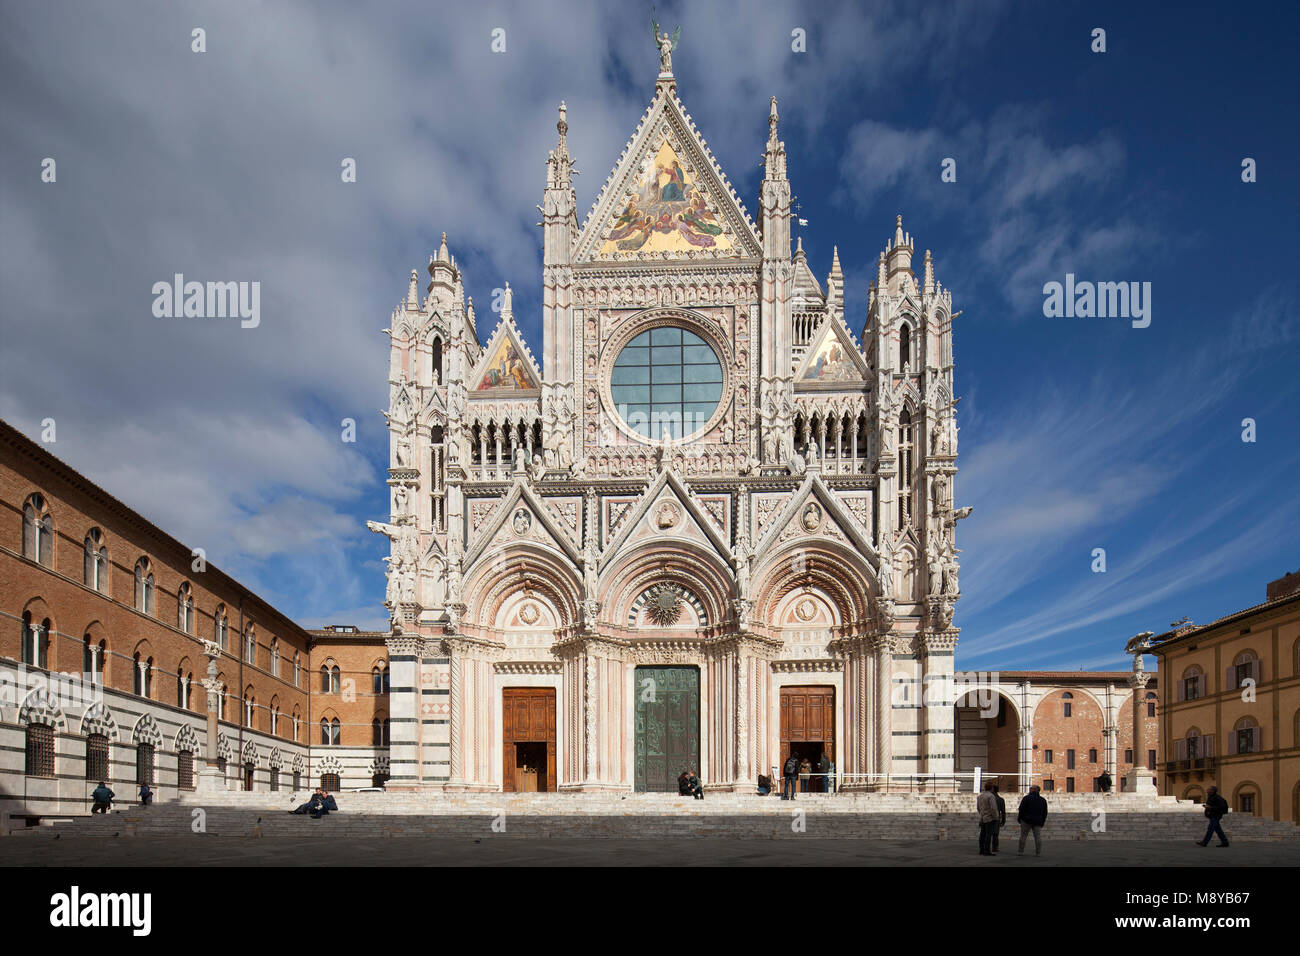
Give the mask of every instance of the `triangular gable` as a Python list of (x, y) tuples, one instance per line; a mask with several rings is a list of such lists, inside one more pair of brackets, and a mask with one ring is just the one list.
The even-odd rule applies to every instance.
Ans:
[[(728, 545), (713, 520), (698, 503), (689, 489), (672, 470), (664, 470), (650, 485), (634, 507), (632, 513), (622, 521), (620, 530), (609, 543), (601, 555), (599, 567), (602, 572), (608, 564), (636, 534), (648, 518), (655, 526), (657, 533), (679, 538), (697, 537), (701, 543), (712, 545), (725, 562), (730, 563), (732, 556)], [(662, 508), (664, 504), (674, 505), (680, 510), (676, 515)]]
[[(774, 548), (792, 527), (798, 536), (807, 537), (824, 529), (828, 520), (844, 535), (850, 546), (865, 556), (875, 569), (879, 569), (879, 555), (869, 538), (841, 503), (815, 473), (808, 476), (777, 516), (771, 520), (754, 550), (756, 554), (763, 554)], [(822, 507), (823, 514), (817, 517), (817, 530), (809, 530), (799, 525), (800, 515), (809, 501), (814, 501)]]
[(471, 399), (500, 397), (504, 395), (521, 396), (540, 394), (541, 373), (512, 320), (503, 316), (467, 380), (468, 395)]
[(681, 103), (668, 87), (660, 87), (581, 229), (574, 251), (573, 262), (599, 262), (708, 257), (729, 258), (761, 258), (762, 249), (757, 230)]
[(485, 527), (466, 551), (464, 565), (469, 567), (482, 556), (490, 544), (500, 539), (500, 543), (525, 542), (550, 544), (569, 558), (576, 572), (580, 559), (579, 552), (545, 503), (520, 479), (516, 479), (512, 488)]
[(842, 319), (830, 314), (823, 320), (794, 377), (795, 389), (815, 387), (838, 387), (864, 384), (871, 379), (868, 366), (851, 334)]

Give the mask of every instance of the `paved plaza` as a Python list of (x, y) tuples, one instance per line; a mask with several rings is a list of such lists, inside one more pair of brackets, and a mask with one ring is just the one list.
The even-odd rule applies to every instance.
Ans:
[[(55, 837), (54, 833), (16, 835), (0, 839), (0, 866), (42, 867), (157, 866), (520, 866), (883, 866), (1018, 868), (1027, 867), (1175, 867), (1300, 866), (1300, 842), (1248, 842), (1224, 848), (1195, 846), (1190, 834), (1185, 844), (1162, 841), (1045, 841), (1043, 857), (1017, 856), (1014, 841), (1004, 841), (1000, 856), (979, 857), (973, 835), (968, 845), (949, 840), (918, 841), (685, 839), (671, 840), (602, 839), (598, 840), (527, 838), (507, 836), (447, 839), (412, 837), (376, 838), (331, 838), (315, 832), (300, 839), (185, 835), (134, 837)], [(304, 820), (304, 825), (323, 830), (332, 822)]]

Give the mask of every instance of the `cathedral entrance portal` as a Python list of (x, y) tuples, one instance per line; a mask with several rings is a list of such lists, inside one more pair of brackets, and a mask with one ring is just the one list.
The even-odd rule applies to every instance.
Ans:
[(696, 667), (636, 667), (635, 672), (635, 758), (634, 779), (636, 792), (677, 792), (677, 777), (682, 771), (692, 769), (700, 772), (699, 753), (700, 720), (699, 707), (700, 674)]
[(508, 792), (556, 791), (556, 694), (553, 688), (503, 688), (503, 791)]
[[(791, 755), (807, 762), (814, 774), (818, 772), (818, 765), (823, 755), (834, 761), (835, 751), (834, 686), (795, 686), (780, 688), (780, 765)], [(813, 776), (800, 778), (799, 789), (804, 792), (823, 792), (825, 778)]]

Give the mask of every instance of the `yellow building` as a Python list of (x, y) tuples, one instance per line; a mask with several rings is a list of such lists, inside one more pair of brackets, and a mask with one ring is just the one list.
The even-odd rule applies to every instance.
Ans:
[(1300, 571), (1268, 584), (1266, 602), (1200, 626), (1188, 624), (1146, 640), (1147, 652), (1158, 657), (1159, 682), (1162, 688), (1160, 792), (1202, 802), (1209, 786), (1215, 784), (1234, 812), (1300, 823)]

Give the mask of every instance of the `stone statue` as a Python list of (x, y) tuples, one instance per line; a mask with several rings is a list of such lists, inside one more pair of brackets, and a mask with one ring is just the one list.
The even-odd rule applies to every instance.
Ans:
[(666, 31), (661, 34), (657, 20), (652, 18), (652, 34), (655, 44), (659, 51), (661, 64), (661, 74), (672, 74), (671, 54), (676, 48), (680, 39), (681, 27), (679, 26), (670, 38)]
[(383, 558), (388, 567), (387, 571), (386, 594), (385, 604), (394, 608), (400, 599), (400, 584), (399, 579), (401, 567), (400, 559), (396, 557)]
[(878, 581), (880, 590), (880, 598), (893, 598), (893, 554), (886, 548), (880, 552), (879, 561)]
[(942, 593), (944, 566), (940, 555), (932, 548), (928, 553), (927, 559), (928, 575), (928, 595), (937, 596)]
[(408, 490), (401, 484), (395, 486), (393, 491), (394, 499), (394, 503), (393, 512), (395, 517), (401, 518), (407, 514), (409, 502), (408, 499)]
[(398, 438), (395, 452), (396, 466), (400, 468), (406, 468), (411, 466), (411, 443), (407, 434), (403, 433)]

